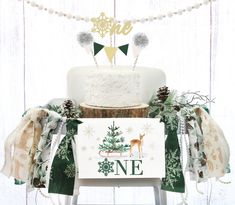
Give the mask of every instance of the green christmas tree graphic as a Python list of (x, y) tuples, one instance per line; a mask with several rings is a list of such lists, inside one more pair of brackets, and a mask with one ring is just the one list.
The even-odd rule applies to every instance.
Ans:
[(103, 143), (104, 144), (99, 144), (99, 150), (103, 152), (118, 152), (120, 153), (128, 151), (130, 148), (131, 147), (127, 144), (124, 144), (124, 142), (125, 138), (122, 136), (122, 132), (118, 129), (121, 128), (116, 126), (114, 120), (113, 123), (109, 128), (108, 126), (107, 136), (104, 138)]

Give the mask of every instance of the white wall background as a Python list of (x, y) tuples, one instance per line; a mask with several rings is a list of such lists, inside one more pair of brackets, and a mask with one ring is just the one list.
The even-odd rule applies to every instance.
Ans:
[[(30, 7), (22, 1), (12, 0), (0, 0), (0, 144), (0, 167), (3, 162), (3, 147), (6, 137), (19, 121), (24, 109), (47, 103), (51, 98), (66, 97), (66, 74), (71, 67), (85, 65), (93, 65), (93, 61), (76, 42), (76, 34), (81, 31), (88, 30), (92, 27), (90, 23), (78, 22), (58, 17)], [(167, 75), (167, 85), (172, 89), (183, 91), (200, 91), (205, 94), (209, 94), (215, 99), (216, 103), (212, 105), (212, 115), (222, 127), (231, 147), (231, 168), (233, 173), (234, 167), (233, 132), (235, 112), (233, 108), (233, 102), (235, 98), (233, 93), (235, 70), (234, 56), (235, 38), (235, 2), (231, 0), (217, 0), (212, 7), (208, 5), (192, 12), (155, 22), (135, 25), (131, 34), (125, 37), (117, 36), (117, 45), (130, 42), (133, 34), (137, 32), (144, 32), (150, 37), (150, 44), (141, 54), (138, 65), (152, 66), (163, 69)], [(115, 197), (116, 204), (153, 204), (152, 188), (117, 188), (114, 193), (112, 188), (82, 188), (79, 203), (112, 204)], [(130, 18), (139, 18), (166, 12), (180, 8), (184, 8), (202, 0), (117, 0), (117, 17), (121, 19)], [(204, 191), (204, 195), (197, 193), (194, 182), (187, 182), (189, 190), (189, 204), (199, 205), (204, 204), (225, 205), (235, 204), (235, 199), (233, 195), (234, 183), (226, 185), (212, 181), (199, 185), (199, 189)], [(83, 16), (93, 17), (99, 15), (102, 10), (108, 15), (113, 15), (113, 0), (99, 0), (53, 0), (49, 1), (43, 0), (37, 0), (37, 2), (49, 7)], [(26, 197), (25, 186), (15, 186), (13, 180), (0, 175), (0, 204), (26, 204)], [(131, 55), (125, 57), (117, 54), (117, 64), (133, 65), (133, 59)], [(180, 202), (180, 195), (169, 193), (168, 198), (168, 204), (176, 204)], [(108, 64), (105, 54), (100, 53), (97, 59), (99, 64)], [(29, 194), (28, 204), (34, 204), (35, 192)], [(39, 198), (38, 204), (49, 204), (50, 200)], [(233, 181), (235, 176), (231, 173), (224, 180)], [(108, 43), (109, 39), (103, 41), (95, 34), (96, 41), (103, 43)], [(212, 186), (211, 201), (209, 197), (211, 188)]]

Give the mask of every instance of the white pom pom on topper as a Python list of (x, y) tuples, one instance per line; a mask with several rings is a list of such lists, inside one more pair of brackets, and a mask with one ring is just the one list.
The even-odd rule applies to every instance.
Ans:
[(133, 67), (133, 71), (135, 69), (140, 53), (143, 49), (144, 48), (149, 44), (149, 40), (146, 34), (142, 33), (138, 33), (133, 36), (133, 46), (132, 44), (133, 54), (135, 59)]
[(81, 32), (77, 35), (77, 39), (80, 45), (85, 48), (88, 53), (92, 52), (93, 37), (91, 33), (87, 32)]
[(86, 51), (87, 53), (92, 55), (94, 61), (97, 68), (98, 68), (98, 64), (93, 52), (93, 49), (92, 49), (94, 41), (92, 34), (88, 32), (80, 32), (77, 36), (77, 40), (81, 47), (83, 47)]

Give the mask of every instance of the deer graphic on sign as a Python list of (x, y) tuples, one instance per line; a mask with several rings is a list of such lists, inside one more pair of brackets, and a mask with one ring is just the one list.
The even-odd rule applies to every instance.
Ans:
[(145, 135), (146, 134), (139, 134), (139, 139), (132, 139), (130, 142), (130, 157), (133, 156), (133, 147), (136, 146), (138, 147), (139, 158), (142, 158), (143, 156), (142, 145), (143, 147), (143, 139)]

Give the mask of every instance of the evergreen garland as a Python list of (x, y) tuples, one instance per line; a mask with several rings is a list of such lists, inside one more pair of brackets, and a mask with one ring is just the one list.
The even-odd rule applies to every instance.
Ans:
[(214, 102), (212, 98), (212, 101), (208, 96), (204, 95), (202, 95), (198, 92), (190, 92), (190, 91), (182, 93), (181, 95), (177, 95), (177, 92), (173, 90), (173, 91), (168, 90), (168, 87), (165, 86), (160, 88), (159, 89), (156, 94), (155, 93), (149, 103), (149, 112), (148, 116), (151, 118), (160, 118), (161, 122), (165, 123), (167, 129), (169, 128), (172, 130), (176, 129), (178, 125), (179, 117), (178, 115), (181, 115), (184, 119), (189, 120), (190, 120), (193, 115), (194, 111), (193, 112), (194, 108), (198, 106), (205, 107), (206, 104)]
[(77, 107), (76, 105), (72, 100), (68, 99), (69, 100), (65, 100), (62, 104), (63, 105), (54, 105), (48, 104), (47, 107), (49, 110), (56, 112), (62, 116), (62, 117), (73, 118), (79, 118), (81, 115), (81, 111), (78, 105)]
[(175, 101), (176, 93), (175, 91), (170, 92), (167, 87), (163, 86), (165, 87), (159, 88), (158, 92), (154, 95), (149, 104), (150, 107), (149, 112), (149, 117), (152, 118), (160, 118), (160, 121), (165, 123), (166, 127), (171, 129), (172, 130), (176, 129), (178, 125), (178, 120), (177, 116), (178, 106), (175, 105)]
[(56, 112), (56, 113), (61, 114), (62, 112), (61, 106), (48, 104), (47, 107), (48, 110)]

